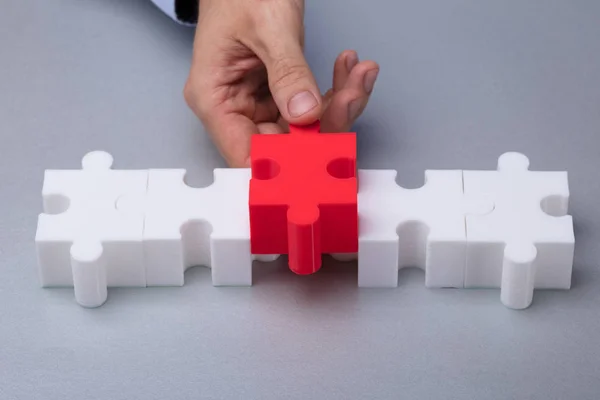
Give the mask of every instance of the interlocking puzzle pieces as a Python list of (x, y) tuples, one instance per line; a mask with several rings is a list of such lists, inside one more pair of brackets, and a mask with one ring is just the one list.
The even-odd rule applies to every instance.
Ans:
[(395, 287), (398, 283), (398, 269), (404, 266), (417, 266), (425, 269), (425, 279), (427, 287), (436, 284), (458, 287), (462, 286), (463, 274), (461, 261), (464, 265), (465, 243), (464, 223), (461, 205), (462, 193), (462, 179), (460, 171), (436, 172), (425, 173), (427, 182), (423, 189), (412, 190), (399, 187), (396, 182), (396, 171), (390, 170), (359, 171), (360, 190), (359, 194), (360, 235), (358, 260), (359, 264), (359, 286), (366, 287), (388, 286)]
[[(529, 160), (520, 153), (506, 153), (499, 158), (497, 171), (425, 171), (426, 183), (419, 189), (404, 189), (395, 184), (396, 172), (387, 170), (360, 171), (358, 201), (360, 219), (359, 286), (397, 286), (397, 268), (414, 265), (425, 269), (427, 287), (480, 287), (501, 288), (501, 301), (510, 308), (523, 309), (531, 303), (534, 289), (570, 289), (574, 244), (572, 218), (567, 215), (569, 192), (566, 172), (529, 172)], [(103, 152), (91, 152), (83, 158), (81, 170), (46, 171), (43, 189), (44, 213), (39, 216), (36, 242), (42, 286), (74, 286), (77, 302), (88, 307), (99, 306), (106, 300), (108, 286), (182, 285), (184, 270), (191, 265), (202, 264), (212, 267), (214, 285), (251, 285), (250, 267), (253, 259), (272, 260), (277, 256), (254, 256), (251, 251), (248, 210), (250, 170), (215, 170), (215, 184), (205, 188), (193, 189), (184, 184), (185, 170), (117, 171), (111, 170), (112, 156)]]
[(398, 283), (398, 269), (406, 267), (419, 267), (425, 271), (425, 287), (443, 287), (462, 288), (464, 284), (464, 274), (467, 245), (465, 226), (465, 217), (466, 213), (487, 212), (493, 208), (493, 204), (485, 199), (468, 199), (463, 192), (462, 170), (429, 170), (425, 172), (425, 185), (416, 189), (406, 189), (396, 183), (396, 170), (360, 170), (359, 175), (359, 192), (358, 196), (360, 225), (358, 261), (358, 282), (360, 287), (396, 287)]
[[(168, 170), (150, 170), (146, 206), (146, 213), (144, 239), (147, 285), (152, 286), (179, 286), (184, 284), (184, 272), (189, 266), (202, 265), (211, 267), (213, 286), (248, 286), (252, 284), (252, 261), (257, 258), (251, 254), (248, 208), (250, 169), (214, 169), (214, 184), (203, 188), (191, 188), (184, 181), (186, 170), (170, 169)], [(267, 261), (276, 258), (276, 256), (263, 256), (260, 260)]]
[(44, 287), (74, 286), (77, 300), (80, 304), (90, 307), (101, 305), (106, 299), (106, 286), (146, 286), (146, 280), (143, 259), (143, 238), (144, 216), (141, 210), (118, 211), (115, 204), (123, 196), (139, 196), (145, 194), (148, 177), (147, 171), (116, 171), (111, 169), (113, 159), (108, 153), (98, 151), (89, 153), (83, 158), (81, 170), (46, 170), (42, 189), (44, 212), (39, 216), (36, 237), (36, 244), (41, 282)]
[(43, 187), (44, 212), (39, 216), (36, 237), (38, 264), (42, 287), (74, 287), (76, 300), (83, 306), (94, 307), (102, 305), (107, 300), (107, 287), (143, 286), (179, 286), (184, 284), (184, 272), (189, 266), (200, 265), (212, 267), (213, 285), (245, 286), (251, 284), (252, 260), (272, 261), (277, 255), (254, 256), (250, 254), (250, 242), (248, 208), (249, 169), (215, 169), (215, 183), (205, 188), (190, 188), (184, 182), (185, 170), (111, 170), (112, 158), (108, 153), (96, 151), (87, 154), (83, 159), (81, 170), (46, 170)]
[[(397, 287), (398, 269), (407, 266), (419, 267), (425, 270), (426, 287), (501, 288), (501, 302), (510, 308), (519, 309), (527, 308), (531, 304), (534, 289), (570, 289), (573, 262), (574, 240), (572, 217), (567, 215), (569, 195), (567, 172), (528, 171), (528, 158), (520, 153), (510, 152), (499, 157), (497, 171), (425, 171), (425, 186), (417, 189), (404, 189), (395, 184), (396, 170), (375, 170), (359, 171), (359, 209), (360, 227), (358, 261), (360, 287)], [(341, 259), (347, 259), (349, 255), (342, 255)]]
[(523, 309), (531, 305), (534, 289), (570, 289), (574, 250), (574, 237), (572, 217), (568, 215), (569, 190), (567, 172), (529, 171), (529, 159), (521, 153), (510, 152), (502, 155), (498, 161), (497, 171), (464, 171), (464, 192), (471, 197), (483, 196), (494, 199), (494, 210), (484, 215), (471, 215), (466, 218), (468, 245), (465, 278), (465, 287), (501, 288), (501, 301), (510, 308)]
[(251, 158), (252, 178), (250, 182), (250, 197), (249, 202), (251, 249), (253, 254), (288, 254), (290, 269), (298, 274), (312, 274), (321, 267), (321, 255), (328, 253), (353, 253), (358, 251), (358, 224), (356, 162), (356, 137), (354, 133), (320, 134), (318, 123), (304, 127), (290, 126), (290, 134), (270, 135), (254, 135), (252, 139)]

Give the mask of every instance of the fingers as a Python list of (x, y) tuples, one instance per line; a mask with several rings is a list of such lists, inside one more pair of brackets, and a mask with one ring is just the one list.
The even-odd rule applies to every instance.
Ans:
[(335, 62), (334, 67), (334, 72), (333, 83), (332, 87), (333, 91), (339, 91), (344, 87), (347, 80), (353, 68), (357, 65), (359, 61), (358, 56), (356, 52), (351, 50), (346, 50), (339, 55)]
[(217, 117), (215, 120), (217, 124), (212, 132), (213, 139), (217, 148), (229, 166), (233, 168), (246, 168), (250, 167), (250, 160), (251, 138), (253, 134), (274, 134), (285, 133), (284, 129), (280, 124), (273, 122), (261, 122), (256, 124), (251, 120), (239, 114), (230, 114), (226, 116)]
[[(345, 132), (349, 131), (356, 120), (362, 113), (366, 107), (375, 84), (379, 71), (379, 67), (377, 63), (370, 61), (357, 62), (349, 71), (346, 66), (353, 63), (345, 64), (349, 57), (343, 58), (343, 52), (336, 62), (334, 69), (334, 89), (328, 106), (321, 120), (322, 130), (330, 132)], [(345, 66), (346, 70), (342, 70)]]
[(320, 118), (322, 111), (322, 103), (320, 91), (311, 70), (304, 57), (302, 45), (302, 37), (303, 33), (301, 9), (292, 5), (292, 2), (263, 3), (262, 7), (269, 8), (269, 12), (263, 12), (255, 27), (256, 31), (247, 44), (265, 64), (268, 75), (269, 88), (283, 118), (288, 122), (294, 124), (309, 124)]
[(275, 50), (264, 59), (268, 72), (269, 86), (273, 97), (282, 115), (289, 123), (298, 124), (310, 124), (320, 117), (321, 111), (321, 105), (320, 92), (310, 69), (304, 58), (298, 43), (291, 42), (282, 46), (286, 48), (285, 53)]
[(246, 168), (250, 166), (249, 162), (251, 137), (258, 132), (258, 127), (254, 122), (245, 116), (237, 113), (228, 113), (230, 114), (215, 115), (215, 118), (211, 119), (212, 125), (207, 128), (217, 148), (229, 166), (233, 168)]
[(264, 122), (271, 122), (276, 121), (279, 115), (279, 112), (276, 104), (272, 97), (268, 97), (260, 99), (254, 99), (254, 113), (249, 118), (257, 124)]
[(272, 122), (266, 122), (262, 123), (258, 123), (258, 132), (261, 134), (276, 134), (285, 133), (284, 129), (280, 124)]

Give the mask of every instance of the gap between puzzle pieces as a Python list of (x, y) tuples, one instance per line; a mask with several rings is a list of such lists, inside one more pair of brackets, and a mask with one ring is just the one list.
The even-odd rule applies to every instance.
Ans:
[[(506, 153), (500, 157), (496, 171), (429, 170), (425, 172), (425, 185), (418, 189), (403, 189), (396, 184), (396, 172), (392, 170), (360, 170), (358, 198), (359, 231), (358, 254), (341, 254), (338, 258), (358, 258), (358, 282), (361, 287), (397, 287), (399, 267), (414, 266), (424, 269), (426, 287), (471, 287), (500, 288), (502, 303), (518, 310), (531, 304), (534, 289), (570, 289), (574, 242), (572, 219), (567, 214), (569, 196), (567, 173), (529, 171), (527, 157), (517, 153)], [(91, 152), (84, 157), (81, 170), (45, 171), (43, 190), (44, 213), (39, 216), (36, 243), (41, 281), (44, 287), (74, 286), (77, 302), (91, 308), (105, 303), (107, 286), (183, 286), (185, 268), (200, 264), (212, 267), (213, 285), (251, 285), (253, 255), (250, 248), (249, 189), (251, 174), (250, 169), (216, 169), (214, 184), (205, 188), (190, 188), (184, 183), (185, 170), (112, 170), (112, 156), (103, 152)]]

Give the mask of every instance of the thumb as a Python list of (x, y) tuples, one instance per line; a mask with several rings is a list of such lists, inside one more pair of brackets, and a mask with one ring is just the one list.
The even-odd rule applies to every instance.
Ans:
[(308, 64), (305, 59), (300, 41), (293, 38), (288, 39), (272, 36), (273, 40), (264, 47), (263, 54), (257, 54), (266, 66), (270, 90), (274, 100), (283, 118), (290, 124), (311, 124), (321, 117), (322, 110), (322, 102), (319, 88)]

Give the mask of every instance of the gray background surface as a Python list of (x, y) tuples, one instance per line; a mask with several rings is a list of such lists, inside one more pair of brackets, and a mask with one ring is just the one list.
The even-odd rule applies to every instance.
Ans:
[(255, 267), (253, 288), (213, 288), (209, 269), (189, 269), (184, 288), (110, 289), (108, 303), (96, 310), (79, 308), (70, 289), (39, 289), (33, 241), (37, 215), (41, 209), (41, 187), (44, 168), (77, 168), (85, 151), (104, 148), (115, 156), (115, 168), (185, 167), (197, 186), (210, 183), (213, 168), (224, 165), (181, 97), (191, 55), (193, 30), (176, 25), (146, 0), (3, 0), (0, 13), (0, 265), (0, 399), (264, 399), (433, 398), (498, 399), (597, 399), (600, 395), (600, 276), (598, 267), (600, 227), (598, 172), (600, 168), (600, 1), (445, 1), (343, 0), (307, 1), (307, 56), (324, 91), (328, 87), (335, 56), (345, 48), (356, 48), (362, 58), (373, 58), (381, 64), (381, 76), (367, 111), (358, 124), (360, 168), (396, 168), (404, 185), (418, 187), (427, 168), (495, 168), (497, 157), (506, 150), (522, 151), (530, 157), (533, 169), (569, 170), (572, 195), (571, 209), (576, 223), (576, 254), (572, 291), (536, 292), (532, 307), (519, 313), (501, 306), (497, 290), (425, 290), (422, 271), (402, 270), (397, 290), (357, 289), (355, 265), (329, 263), (316, 275), (302, 278), (292, 275), (282, 262)]

